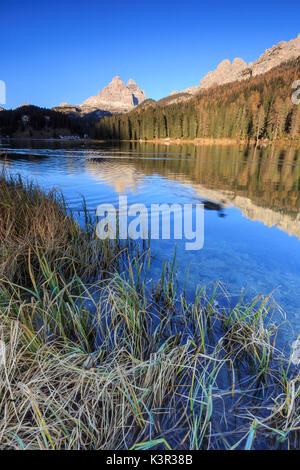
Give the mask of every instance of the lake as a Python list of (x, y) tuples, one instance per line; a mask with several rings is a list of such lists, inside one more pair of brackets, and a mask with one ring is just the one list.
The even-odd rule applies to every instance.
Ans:
[(163, 240), (151, 241), (151, 249), (153, 256), (151, 275), (155, 278), (160, 274), (163, 260), (172, 260), (177, 244), (178, 286), (183, 287), (189, 271), (188, 293), (191, 297), (197, 285), (209, 287), (220, 280), (232, 304), (238, 301), (242, 291), (245, 298), (250, 298), (257, 294), (272, 294), (286, 314), (289, 322), (293, 329), (293, 336), (297, 336), (300, 332), (300, 149), (267, 146), (262, 148), (235, 146), (164, 145), (141, 143), (106, 144), (87, 141), (68, 141), (14, 140), (0, 140), (0, 154), (3, 162), (5, 156), (7, 170), (13, 174), (19, 174), (39, 183), (43, 189), (50, 189), (54, 187), (63, 192), (68, 206), (75, 211), (79, 210), (84, 196), (89, 210), (94, 211), (99, 204), (106, 203), (118, 204), (119, 195), (128, 195), (128, 203), (142, 203), (149, 207), (154, 203), (190, 203), (205, 202), (205, 240), (203, 249), (196, 251), (185, 251), (185, 240)]

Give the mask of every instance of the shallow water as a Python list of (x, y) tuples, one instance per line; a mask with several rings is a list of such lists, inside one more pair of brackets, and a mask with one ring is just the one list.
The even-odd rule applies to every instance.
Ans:
[(183, 286), (189, 269), (189, 294), (192, 295), (196, 285), (212, 284), (219, 279), (231, 296), (231, 303), (237, 301), (243, 288), (246, 299), (258, 293), (267, 294), (274, 291), (274, 297), (286, 313), (295, 335), (300, 334), (300, 151), (296, 149), (271, 147), (259, 149), (231, 146), (223, 147), (213, 146), (134, 144), (105, 145), (93, 142), (76, 142), (1, 140), (0, 153), (2, 161), (6, 153), (6, 167), (12, 174), (19, 173), (37, 182), (45, 189), (56, 188), (62, 191), (69, 206), (74, 210), (80, 209), (83, 195), (89, 210), (95, 210), (98, 205), (105, 202), (117, 204), (119, 195), (124, 194), (128, 195), (128, 203), (143, 203), (149, 206), (153, 203), (190, 203), (205, 202), (205, 238), (204, 249), (197, 251), (185, 251), (185, 240), (167, 240), (151, 241), (151, 248), (154, 256), (151, 275), (156, 278), (161, 271), (162, 261), (173, 257), (175, 244), (177, 244), (177, 254), (179, 286)]

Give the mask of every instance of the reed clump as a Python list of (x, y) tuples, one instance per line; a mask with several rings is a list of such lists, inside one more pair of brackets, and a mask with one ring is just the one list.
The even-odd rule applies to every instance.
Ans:
[[(1, 262), (0, 293), (0, 448), (5, 449), (197, 449), (297, 448), (299, 444), (299, 374), (276, 344), (278, 326), (273, 320), (277, 307), (270, 298), (257, 298), (249, 303), (242, 300), (233, 308), (221, 307), (221, 289), (218, 285), (209, 297), (204, 288), (197, 291), (192, 301), (176, 288), (175, 262), (163, 266), (161, 278), (155, 284), (149, 277), (150, 251), (140, 254), (120, 245), (109, 246), (95, 241), (92, 226), (80, 228), (57, 199), (20, 182), (8, 180), (1, 190), (6, 202), (0, 206), (6, 229), (1, 234), (13, 234), (11, 245), (6, 235), (0, 241), (7, 251)], [(99, 243), (100, 268), (109, 271), (108, 260), (122, 259), (122, 263), (113, 264), (109, 274), (91, 280), (92, 271), (87, 270), (87, 261), (95, 248), (91, 243)], [(13, 260), (15, 267), (11, 268), (6, 258), (19, 239), (22, 243), (22, 220), (28, 233), (27, 243)], [(49, 213), (66, 217), (58, 229), (48, 218)], [(25, 201), (21, 216), (12, 206), (24, 197)], [(48, 242), (47, 232), (58, 237), (58, 244)], [(16, 217), (10, 219), (5, 207), (8, 203)], [(39, 221), (41, 231), (31, 228), (31, 221)], [(42, 219), (41, 204), (50, 212)], [(71, 243), (75, 235), (74, 247), (65, 247), (64, 241)], [(81, 254), (77, 252), (79, 246), (85, 252), (81, 266)], [(20, 262), (23, 271), (17, 273)]]
[(67, 209), (62, 195), (54, 190), (46, 194), (37, 185), (23, 180), (20, 176), (14, 177), (6, 175), (3, 170), (0, 181), (0, 274), (11, 281), (23, 286), (32, 284), (32, 277), (39, 283), (41, 276), (41, 261), (40, 256), (44, 257), (49, 267), (57, 269), (67, 278), (72, 278), (74, 271), (85, 280), (92, 279), (100, 270), (105, 271), (117, 267), (120, 253), (120, 246), (106, 242), (100, 243), (95, 234), (94, 227), (83, 202), (84, 226), (79, 225), (74, 215)]

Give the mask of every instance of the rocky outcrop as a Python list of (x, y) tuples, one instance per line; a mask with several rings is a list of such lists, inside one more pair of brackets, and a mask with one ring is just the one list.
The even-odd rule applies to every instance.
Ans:
[(138, 86), (133, 79), (129, 79), (129, 80), (126, 87), (132, 94), (133, 102), (134, 105), (137, 105), (143, 102), (146, 98), (145, 92), (138, 87)]
[(110, 84), (103, 89), (101, 93), (100, 90), (97, 95), (89, 98), (82, 103), (81, 108), (88, 108), (99, 109), (113, 113), (124, 112), (129, 111), (139, 104), (143, 102), (146, 98), (145, 94), (131, 78), (125, 86), (124, 82), (117, 76), (113, 78)]
[(231, 65), (230, 60), (225, 60), (220, 63), (215, 72), (209, 72), (200, 82), (200, 88), (207, 88), (214, 84), (221, 84), (226, 83), (240, 79), (241, 75), (241, 72), (247, 68), (247, 64), (240, 58), (235, 58)]
[(127, 112), (133, 109), (133, 108), (146, 100), (145, 92), (139, 88), (133, 79), (129, 79), (126, 86), (119, 76), (114, 77), (109, 85), (103, 88), (103, 90), (98, 92), (97, 96), (92, 96), (86, 100), (80, 105), (71, 105), (65, 102), (61, 103), (60, 106), (53, 109), (70, 114), (78, 114), (82, 116), (87, 115), (94, 115), (98, 117), (119, 113)]
[(224, 60), (220, 63), (215, 71), (211, 71), (200, 81), (200, 85), (197, 87), (192, 87), (183, 91), (193, 94), (197, 92), (202, 89), (208, 88), (214, 85), (224, 84), (241, 79), (242, 73), (247, 68), (247, 64), (241, 58), (237, 58), (231, 63), (228, 59)]
[(232, 63), (227, 59), (222, 61), (214, 71), (210, 71), (200, 82), (198, 86), (191, 87), (183, 91), (192, 95), (197, 93), (203, 89), (209, 88), (215, 85), (219, 85), (247, 79), (267, 72), (282, 63), (300, 56), (300, 33), (297, 38), (290, 41), (289, 42), (283, 41), (269, 49), (268, 49), (254, 62), (247, 64), (240, 58), (234, 59)]
[(289, 42), (283, 41), (269, 49), (263, 54), (253, 63), (249, 63), (248, 66), (251, 75), (254, 76), (264, 73), (286, 61), (296, 58), (300, 56), (300, 33), (297, 38), (290, 41)]
[(186, 92), (181, 92), (176, 93), (172, 93), (168, 96), (157, 101), (156, 104), (159, 106), (167, 106), (173, 104), (177, 104), (191, 98), (191, 94)]

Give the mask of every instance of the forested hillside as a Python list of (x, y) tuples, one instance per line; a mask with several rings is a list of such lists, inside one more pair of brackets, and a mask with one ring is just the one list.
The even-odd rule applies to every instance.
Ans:
[(57, 137), (59, 132), (63, 131), (68, 133), (81, 135), (86, 132), (80, 119), (81, 118), (70, 117), (65, 114), (48, 109), (30, 105), (26, 105), (13, 110), (4, 110), (0, 112), (0, 135), (7, 136), (24, 135), (29, 136), (46, 134), (50, 137)]
[(101, 139), (136, 140), (140, 139), (175, 138), (190, 139), (211, 137), (212, 138), (268, 139), (273, 140), (281, 138), (298, 139), (300, 132), (300, 105), (294, 105), (291, 98), (294, 91), (291, 84), (296, 80), (300, 80), (300, 57), (277, 67), (265, 74), (245, 80), (211, 88), (201, 92), (189, 100), (182, 103), (167, 105), (162, 102), (138, 109), (126, 114), (103, 119), (96, 124), (95, 137)]

